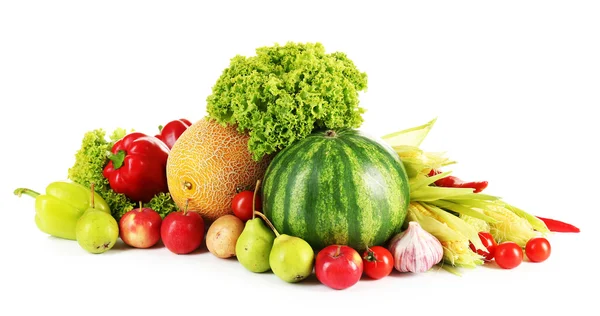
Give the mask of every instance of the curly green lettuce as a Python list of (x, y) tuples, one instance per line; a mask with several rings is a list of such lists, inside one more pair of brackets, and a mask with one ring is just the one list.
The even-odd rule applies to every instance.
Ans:
[(296, 43), (290, 42), (282, 46), (278, 44), (257, 48), (255, 56), (247, 57), (238, 55), (231, 59), (229, 67), (225, 69), (212, 88), (212, 94), (207, 97), (207, 115), (222, 125), (236, 125), (239, 132), (250, 134), (248, 148), (257, 162), (264, 156), (278, 151), (307, 136), (317, 129), (359, 128), (363, 121), (362, 114), (366, 111), (359, 106), (359, 92), (367, 89), (367, 74), (359, 71), (353, 62), (344, 53), (338, 52), (327, 54), (322, 43)]
[[(109, 140), (106, 139), (106, 131), (102, 129), (96, 129), (85, 133), (81, 143), (81, 148), (75, 153), (75, 161), (72, 167), (68, 169), (68, 179), (85, 186), (90, 186), (93, 182), (95, 191), (104, 198), (111, 210), (111, 214), (117, 221), (128, 211), (138, 206), (137, 204), (123, 194), (119, 194), (111, 189), (109, 182), (102, 174), (104, 167), (108, 162), (108, 154), (115, 142), (125, 136), (127, 130), (118, 128), (109, 136)], [(160, 216), (164, 218), (169, 213), (178, 210), (169, 193), (159, 193), (144, 207), (149, 207), (158, 212)]]

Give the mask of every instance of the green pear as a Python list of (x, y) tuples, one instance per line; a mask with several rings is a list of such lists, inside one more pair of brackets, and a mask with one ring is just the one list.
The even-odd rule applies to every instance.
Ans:
[(298, 237), (290, 236), (285, 234), (281, 234), (275, 238), (270, 254), (269, 261), (272, 270), (274, 274), (284, 281), (291, 283), (299, 282), (305, 279), (312, 274), (314, 263), (314, 251), (310, 245), (304, 240)]
[(103, 253), (111, 249), (115, 244), (119, 236), (119, 228), (118, 223), (114, 217), (110, 214), (95, 208), (94, 199), (94, 183), (91, 187), (92, 196), (90, 205), (76, 223), (76, 240), (81, 247), (90, 253), (97, 254)]
[(79, 245), (88, 252), (95, 254), (103, 253), (113, 248), (119, 236), (119, 229), (117, 221), (109, 214), (90, 207), (78, 220), (76, 226), (76, 239)]
[(256, 217), (247, 221), (242, 232), (238, 238), (235, 250), (238, 261), (248, 270), (257, 273), (261, 273), (270, 270), (269, 256), (275, 237), (274, 231), (268, 228), (260, 217)]

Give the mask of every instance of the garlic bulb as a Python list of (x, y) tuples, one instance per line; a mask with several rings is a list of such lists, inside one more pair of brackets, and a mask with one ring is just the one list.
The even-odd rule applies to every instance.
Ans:
[(394, 258), (394, 265), (395, 269), (401, 272), (409, 272), (418, 273), (427, 271), (442, 260), (443, 256), (443, 247), (438, 239), (428, 232), (421, 228), (417, 221), (410, 221), (406, 230), (398, 234), (391, 239), (388, 247)]

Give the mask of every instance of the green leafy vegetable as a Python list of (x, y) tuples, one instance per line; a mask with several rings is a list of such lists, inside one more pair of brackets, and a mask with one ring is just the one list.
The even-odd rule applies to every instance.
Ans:
[(225, 69), (212, 89), (212, 94), (207, 97), (207, 112), (211, 118), (224, 125), (237, 125), (238, 132), (249, 132), (250, 137), (248, 147), (255, 160), (259, 160), (265, 155), (278, 151), (307, 136), (316, 129), (331, 129), (347, 127), (356, 128), (362, 124), (364, 109), (360, 107), (358, 93), (367, 88), (367, 75), (359, 71), (351, 60), (344, 53), (338, 52), (327, 54), (322, 43), (296, 43), (290, 42), (282, 46), (278, 45), (256, 48), (256, 56), (248, 57), (238, 55), (231, 59), (229, 67)]
[[(122, 194), (117, 193), (111, 189), (108, 180), (102, 174), (104, 167), (108, 162), (110, 151), (115, 142), (125, 136), (127, 132), (125, 129), (120, 128), (113, 131), (108, 140), (106, 138), (106, 131), (102, 129), (96, 129), (85, 133), (81, 144), (81, 148), (75, 153), (75, 163), (68, 171), (68, 178), (72, 181), (89, 187), (93, 183), (96, 192), (101, 195), (110, 207), (112, 216), (118, 221), (126, 212), (134, 208), (137, 204)], [(163, 218), (169, 213), (177, 209), (177, 207), (168, 193), (162, 193), (155, 196), (147, 205), (159, 213)]]
[(178, 211), (178, 207), (174, 202), (170, 194), (168, 193), (159, 193), (153, 197), (145, 206), (150, 208), (158, 212), (163, 219), (169, 213)]

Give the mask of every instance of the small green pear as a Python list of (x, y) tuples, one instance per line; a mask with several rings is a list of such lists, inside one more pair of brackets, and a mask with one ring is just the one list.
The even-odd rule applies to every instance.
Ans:
[(314, 263), (314, 251), (310, 245), (304, 240), (298, 237), (281, 234), (275, 240), (270, 255), (269, 260), (271, 268), (274, 274), (284, 281), (291, 283), (299, 282), (305, 279), (312, 274)]
[(90, 206), (77, 221), (76, 226), (76, 240), (81, 247), (90, 253), (97, 254), (103, 253), (111, 249), (115, 244), (119, 236), (119, 229), (118, 224), (114, 217), (110, 214), (95, 208), (94, 201), (94, 184), (91, 185), (92, 195)]
[(109, 214), (90, 207), (78, 220), (76, 226), (76, 240), (81, 247), (90, 253), (97, 254), (105, 252), (111, 249), (115, 244), (119, 236), (119, 230), (117, 221)]
[(238, 261), (249, 271), (257, 273), (261, 273), (270, 270), (269, 256), (275, 237), (274, 232), (266, 226), (262, 218), (262, 214), (256, 211), (255, 214), (261, 214), (261, 217), (256, 217), (247, 221), (242, 232), (238, 238), (235, 250)]

